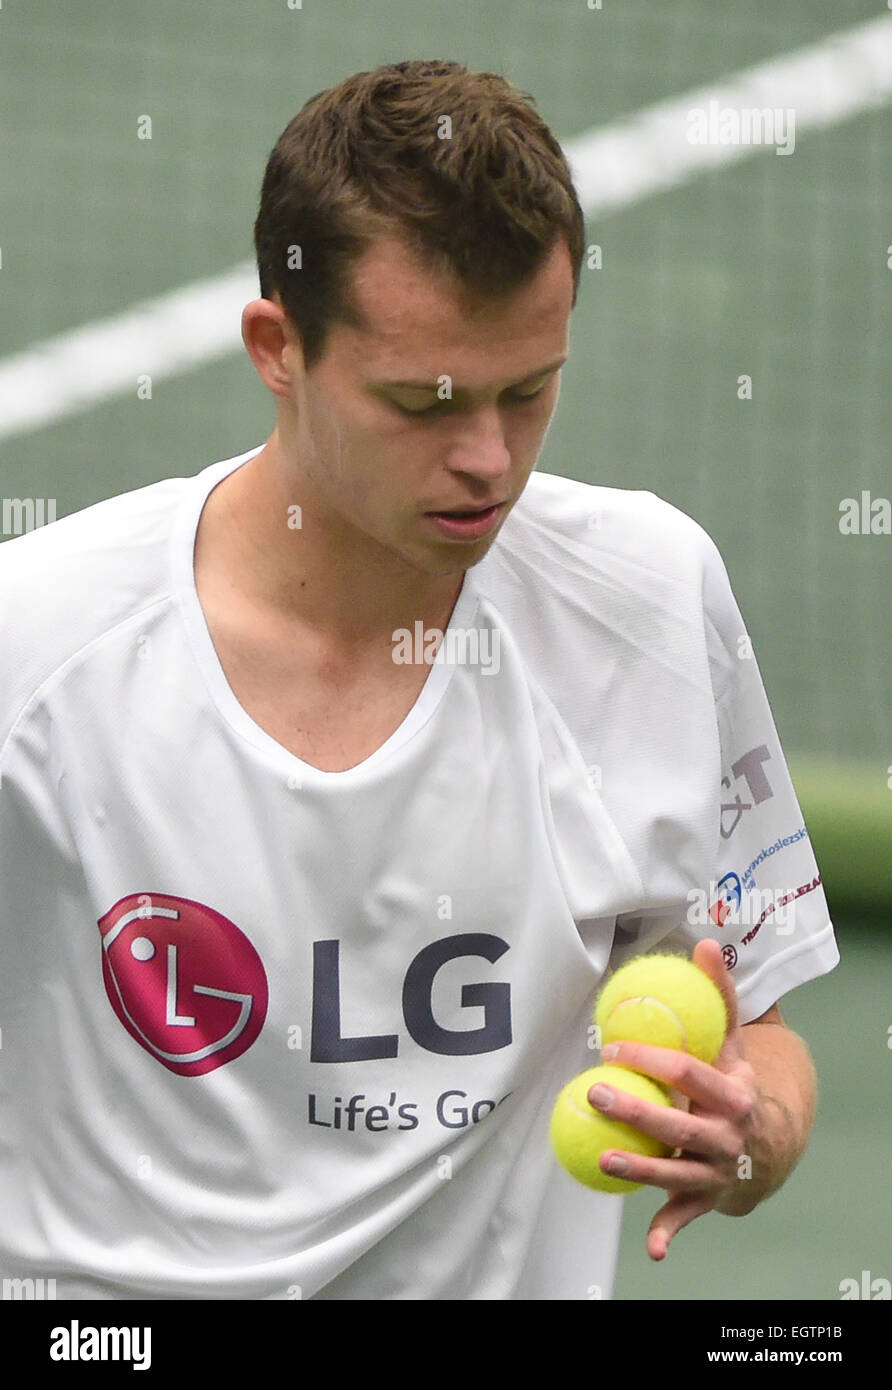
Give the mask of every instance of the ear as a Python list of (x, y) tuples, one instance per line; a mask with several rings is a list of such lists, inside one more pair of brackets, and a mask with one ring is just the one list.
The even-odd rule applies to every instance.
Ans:
[(293, 398), (297, 377), (303, 374), (305, 367), (301, 343), (286, 312), (277, 300), (261, 298), (248, 303), (243, 310), (241, 324), (242, 337), (247, 351), (260, 377), (269, 390), (277, 396)]

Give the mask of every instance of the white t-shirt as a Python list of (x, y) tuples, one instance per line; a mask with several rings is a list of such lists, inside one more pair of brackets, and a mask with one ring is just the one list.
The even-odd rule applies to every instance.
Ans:
[(656, 497), (534, 473), (486, 558), (467, 574), (441, 654), (410, 714), (378, 751), (349, 771), (321, 772), (298, 760), (254, 722), (236, 700), (219, 663), (194, 587), (193, 539), (209, 490), (259, 450), (107, 500), (0, 547), (0, 1276), (55, 1281), (56, 1298), (586, 1299), (612, 1296), (623, 1199), (579, 1187), (552, 1158), (546, 1128), (557, 1089), (598, 1057), (587, 1025), (604, 969), (659, 943), (688, 951), (706, 934), (723, 942), (746, 1022), (839, 961), (823, 892), (759, 675), (718, 551), (697, 523)]

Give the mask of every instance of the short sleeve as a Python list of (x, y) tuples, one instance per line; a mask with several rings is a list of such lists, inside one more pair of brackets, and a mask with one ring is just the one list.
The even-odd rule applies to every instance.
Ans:
[(795, 987), (834, 969), (840, 958), (813, 849), (780, 742), (754, 651), (718, 549), (704, 532), (702, 589), (704, 634), (712, 686), (721, 765), (719, 785), (714, 788), (712, 872), (707, 882), (690, 885), (686, 903), (644, 916), (619, 919), (610, 967), (644, 951), (673, 950), (691, 953), (698, 940), (711, 937), (719, 941), (739, 994), (741, 1023), (754, 1020)]

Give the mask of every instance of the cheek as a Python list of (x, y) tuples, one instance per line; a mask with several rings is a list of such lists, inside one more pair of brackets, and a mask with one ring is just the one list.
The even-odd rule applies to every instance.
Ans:
[(527, 461), (536, 455), (547, 432), (553, 415), (553, 409), (547, 405), (528, 412), (523, 419), (513, 421), (508, 436), (509, 446), (513, 459), (520, 463)]
[(341, 420), (330, 441), (330, 448), (327, 486), (337, 497), (341, 509), (348, 515), (371, 522), (377, 519), (384, 522), (404, 505), (411, 492), (409, 465), (412, 455), (412, 445), (407, 441), (382, 437), (380, 432), (354, 423), (350, 428)]
[(353, 422), (324, 402), (317, 401), (312, 403), (308, 411), (309, 454), (316, 485), (331, 495), (346, 499), (362, 488), (369, 471), (364, 465), (368, 457), (367, 442)]
[(543, 404), (542, 410), (533, 423), (531, 431), (531, 435), (536, 445), (541, 444), (545, 437), (553, 420), (559, 394), (559, 385), (556, 385), (549, 397)]

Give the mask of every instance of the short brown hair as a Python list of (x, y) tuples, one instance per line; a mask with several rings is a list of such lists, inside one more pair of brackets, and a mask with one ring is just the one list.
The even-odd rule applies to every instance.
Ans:
[(396, 234), (436, 271), (451, 271), (468, 291), (485, 298), (498, 297), (522, 285), (540, 268), (559, 237), (565, 238), (573, 266), (575, 306), (584, 249), (584, 220), (565, 155), (528, 95), (499, 74), (470, 71), (458, 62), (410, 60), (359, 73), (311, 98), (283, 131), (267, 162), (254, 234), (262, 298), (278, 297), (300, 336), (308, 368), (322, 356), (329, 328), (336, 322), (363, 326), (351, 297), (351, 269), (360, 256), (383, 234)]

